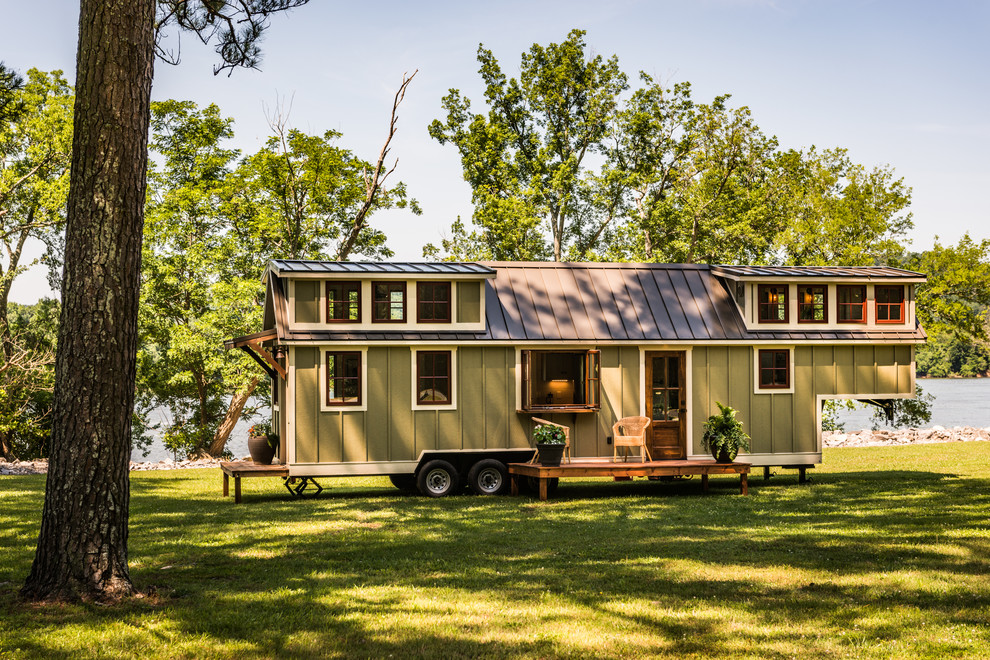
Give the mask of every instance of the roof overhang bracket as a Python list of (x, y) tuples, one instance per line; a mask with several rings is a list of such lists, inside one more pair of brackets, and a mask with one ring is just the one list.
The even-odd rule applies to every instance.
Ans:
[(888, 424), (893, 424), (894, 420), (894, 409), (895, 399), (862, 399), (863, 402), (880, 408), (885, 414)]
[(273, 379), (280, 377), (286, 380), (287, 376), (286, 371), (267, 349), (262, 346), (262, 342), (276, 340), (276, 332), (273, 328), (266, 331), (224, 341), (225, 348), (239, 348), (252, 357), (265, 371)]

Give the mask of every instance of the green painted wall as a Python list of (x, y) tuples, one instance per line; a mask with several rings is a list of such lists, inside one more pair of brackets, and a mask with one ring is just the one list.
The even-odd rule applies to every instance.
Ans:
[(316, 374), (321, 351), (318, 347), (295, 347), (296, 463), (311, 463), (354, 461), (390, 461), (415, 460), (423, 450), (452, 449), (525, 448), (530, 446), (528, 418), (515, 413), (515, 351), (508, 347), (461, 347), (456, 350), (457, 374), (455, 378), (456, 408), (449, 409), (412, 410), (412, 356), (410, 347), (370, 347), (367, 351), (367, 411), (320, 411), (320, 389)]
[[(322, 353), (318, 347), (295, 347), (296, 463), (415, 460), (423, 450), (519, 448), (530, 447), (531, 414), (516, 413), (516, 353), (513, 347), (459, 347), (456, 352), (456, 409), (412, 410), (412, 358), (410, 346), (371, 347), (367, 351), (367, 411), (320, 411), (319, 366)], [(755, 394), (753, 347), (695, 347), (692, 352), (692, 392), (688, 400), (694, 433), (693, 453), (701, 454), (700, 435), (705, 419), (716, 409), (715, 400), (735, 407), (752, 439), (752, 453), (816, 452), (816, 397), (820, 394), (911, 394), (911, 346), (880, 346), (801, 346), (794, 349), (794, 394)], [(639, 347), (601, 347), (602, 408), (600, 412), (537, 415), (570, 426), (574, 456), (612, 456), (612, 446), (605, 441), (616, 418), (641, 414), (640, 356)]]
[(751, 453), (778, 453), (815, 452), (817, 445), (816, 405), (818, 395), (839, 395), (912, 394), (912, 349), (905, 345), (878, 345), (874, 346), (799, 346), (794, 348), (793, 393), (756, 393), (754, 386), (754, 352), (752, 347), (696, 347), (692, 353), (692, 420), (694, 431), (694, 453), (702, 453), (700, 441), (703, 424), (709, 415), (717, 412), (717, 402), (733, 406), (751, 439)]
[(457, 282), (457, 303), (456, 322), (463, 323), (479, 323), (481, 320), (481, 294), (483, 283), (475, 282)]
[(320, 302), (321, 295), (320, 290), (322, 282), (311, 280), (294, 280), (294, 287), (295, 292), (294, 301), (295, 323), (321, 323)]

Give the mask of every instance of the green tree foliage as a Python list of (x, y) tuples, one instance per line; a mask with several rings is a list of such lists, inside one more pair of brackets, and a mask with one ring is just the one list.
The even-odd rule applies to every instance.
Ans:
[(804, 151), (791, 150), (780, 154), (777, 162), (781, 184), (780, 209), (784, 219), (780, 236), (773, 246), (781, 263), (804, 266), (845, 265), (895, 265), (902, 254), (907, 233), (913, 226), (912, 214), (906, 211), (911, 202), (911, 190), (889, 165), (869, 169), (852, 161), (845, 149), (818, 150), (812, 147)]
[[(377, 258), (391, 256), (383, 233), (367, 222), (376, 211), (394, 207), (420, 212), (401, 182), (385, 188), (385, 177), (373, 173), (379, 169), (336, 143), (341, 135), (333, 131), (317, 136), (286, 128), (284, 122), (271, 122), (275, 133), (258, 152), (246, 157), (224, 145), (233, 137), (233, 124), (214, 104), (200, 110), (193, 102), (168, 101), (153, 104), (151, 149), (158, 161), (150, 171), (144, 240), (138, 406), (145, 422), (153, 409), (169, 411), (162, 429), (166, 446), (183, 455), (221, 454), (229, 431), (242, 413), (253, 414), (253, 409), (240, 407), (255, 393), (261, 370), (243, 353), (223, 351), (223, 340), (260, 326), (264, 288), (260, 277), (271, 258), (344, 259), (351, 253)], [(258, 394), (265, 400), (268, 386), (264, 384)], [(380, 182), (376, 190), (369, 189), (372, 180)]]
[(927, 282), (917, 287), (917, 314), (922, 325), (933, 335), (947, 334), (986, 341), (986, 311), (990, 304), (990, 239), (975, 241), (966, 233), (956, 246), (942, 246), (937, 236), (932, 249), (909, 256), (904, 262), (904, 267), (927, 274)]
[[(342, 135), (334, 130), (320, 135), (310, 135), (296, 129), (287, 128), (283, 119), (270, 122), (274, 133), (260, 150), (242, 160), (229, 187), (231, 197), (226, 210), (234, 218), (244, 253), (256, 255), (261, 266), (274, 256), (292, 259), (347, 259), (352, 253), (375, 259), (393, 256), (383, 233), (366, 223), (358, 227), (354, 241), (347, 241), (368, 198), (366, 179), (376, 167), (336, 143)], [(366, 215), (389, 208), (407, 208), (416, 214), (422, 213), (415, 200), (408, 198), (404, 183), (398, 182), (394, 187), (378, 189)]]
[(473, 231), (458, 220), (440, 246), (426, 245), (424, 255), (449, 258), (589, 260), (702, 263), (874, 264), (888, 262), (901, 254), (899, 242), (911, 227), (910, 191), (888, 166), (871, 169), (853, 163), (844, 149), (781, 151), (776, 139), (763, 133), (746, 107), (730, 107), (728, 94), (718, 96), (708, 103), (695, 103), (688, 82), (667, 87), (641, 72), (640, 86), (626, 98), (627, 76), (619, 70), (617, 59), (585, 56), (584, 32), (574, 30), (563, 44), (535, 45), (522, 56), (519, 80), (506, 77), (490, 50), (478, 48), (488, 114), (473, 114), (470, 101), (453, 89), (443, 100), (447, 119), (431, 123), (430, 134), (441, 143), (456, 145), (474, 201)]
[[(549, 256), (558, 261), (584, 236), (597, 233), (597, 219), (581, 212), (582, 199), (604, 194), (603, 182), (588, 174), (588, 163), (593, 155), (604, 152), (609, 122), (613, 119), (619, 94), (627, 87), (627, 78), (619, 69), (616, 57), (587, 56), (583, 30), (572, 30), (565, 41), (545, 47), (536, 44), (522, 56), (519, 78), (507, 78), (492, 52), (479, 45), (478, 56), (488, 110), (487, 114), (472, 114), (470, 101), (453, 88), (443, 100), (446, 121), (434, 120), (429, 133), (442, 144), (452, 143), (461, 155), (465, 179), (471, 184), (475, 207), (474, 222), (482, 229), (467, 238), (478, 245), (473, 251), (494, 259), (535, 259)], [(549, 229), (549, 245), (545, 239), (544, 228)]]
[(72, 92), (59, 71), (48, 73), (30, 69), (26, 80), (0, 64), (0, 247), (0, 430), (0, 457), (32, 457), (44, 449), (43, 438), (48, 432), (55, 341), (48, 342), (24, 320), (32, 316), (19, 307), (15, 313), (7, 302), (16, 277), (39, 261), (23, 262), (24, 248), (30, 240), (40, 241), (46, 247), (42, 259), (50, 268), (50, 280), (54, 280), (60, 263), (71, 144)]
[(161, 161), (149, 170), (149, 196), (145, 214), (137, 409), (144, 421), (153, 409), (168, 410), (164, 431), (165, 446), (185, 454), (202, 454), (210, 447), (231, 395), (257, 383), (255, 365), (243, 356), (223, 352), (222, 341), (260, 323), (260, 271), (252, 261), (239, 258), (236, 237), (232, 236), (230, 219), (222, 213), (229, 194), (230, 177), (238, 152), (223, 145), (233, 136), (231, 119), (223, 117), (215, 104), (200, 110), (193, 103), (171, 100), (152, 104), (150, 149)]
[(4, 457), (25, 459), (47, 456), (52, 420), (54, 365), (59, 309), (58, 301), (51, 299), (43, 299), (34, 305), (21, 305), (9, 302), (7, 324), (11, 336), (10, 352), (0, 366), (0, 443)]

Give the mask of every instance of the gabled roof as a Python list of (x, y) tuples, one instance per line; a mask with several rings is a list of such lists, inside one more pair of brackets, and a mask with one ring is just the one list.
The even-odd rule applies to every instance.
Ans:
[(484, 332), (399, 330), (351, 331), (345, 330), (293, 332), (285, 339), (307, 341), (461, 341), (562, 342), (721, 342), (832, 340), (920, 341), (926, 337), (920, 328), (905, 330), (873, 330), (773, 329), (747, 330), (741, 314), (718, 273), (722, 266), (670, 264), (519, 262), (487, 262), (479, 265), (495, 275), (485, 282), (486, 328)]

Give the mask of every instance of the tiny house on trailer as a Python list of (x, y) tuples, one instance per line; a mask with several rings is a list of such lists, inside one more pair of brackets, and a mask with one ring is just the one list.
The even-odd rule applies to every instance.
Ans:
[[(921, 274), (888, 267), (769, 267), (612, 263), (448, 263), (273, 261), (267, 267), (263, 331), (226, 342), (250, 352), (273, 378), (273, 426), (281, 436), (278, 455), (292, 477), (388, 475), (396, 485), (440, 496), (466, 482), (479, 493), (504, 492), (507, 464), (531, 459), (533, 416), (568, 426), (574, 460), (612, 460), (612, 423), (626, 416), (649, 416), (648, 448), (653, 459), (702, 459), (701, 428), (720, 402), (734, 407), (753, 441), (745, 460), (756, 466), (814, 466), (822, 459), (822, 401), (832, 398), (871, 400), (880, 404), (915, 394), (914, 348), (926, 338), (915, 317), (914, 288), (926, 278)], [(426, 473), (444, 476), (427, 484)]]

